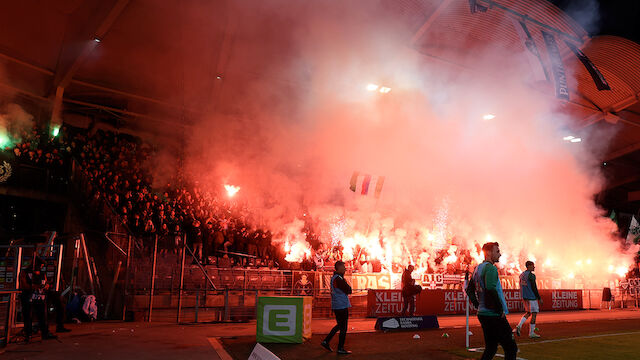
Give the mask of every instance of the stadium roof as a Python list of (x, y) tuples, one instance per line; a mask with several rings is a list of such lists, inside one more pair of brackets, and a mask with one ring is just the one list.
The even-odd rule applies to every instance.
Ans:
[[(4, 72), (0, 77), (0, 88), (5, 92), (53, 104), (57, 95), (64, 99), (65, 111), (92, 113), (96, 111), (114, 114), (133, 124), (150, 124), (165, 123), (187, 125), (199, 114), (212, 111), (229, 102), (251, 81), (264, 75), (261, 70), (267, 62), (277, 63), (283, 55), (283, 25), (278, 20), (260, 19), (262, 27), (253, 26), (269, 1), (256, 2), (249, 13), (240, 11), (228, 1), (165, 0), (66, 0), (50, 1), (25, 0), (0, 3), (0, 65)], [(408, 30), (407, 43), (428, 59), (471, 71), (491, 71), (478, 64), (473, 49), (487, 44), (522, 55), (525, 48), (511, 20), (525, 21), (541, 53), (545, 48), (540, 29), (555, 34), (567, 71), (576, 74), (569, 101), (559, 101), (559, 106), (568, 114), (578, 119), (574, 131), (617, 129), (616, 136), (602, 161), (608, 161), (607, 176), (612, 178), (610, 187), (622, 188), (623, 192), (640, 190), (640, 169), (631, 165), (640, 149), (640, 44), (615, 36), (597, 36), (591, 39), (580, 25), (561, 10), (545, 0), (476, 0), (477, 12), (470, 11), (470, 1), (434, 0), (383, 0), (385, 12), (402, 21)], [(562, 40), (578, 45), (605, 77), (612, 90), (599, 91), (587, 70)], [(553, 95), (551, 84), (532, 85), (532, 90)], [(503, 58), (505, 63), (527, 61), (516, 55)], [(256, 47), (261, 55), (258, 59), (242, 48)], [(279, 86), (289, 87), (289, 79), (271, 79)]]

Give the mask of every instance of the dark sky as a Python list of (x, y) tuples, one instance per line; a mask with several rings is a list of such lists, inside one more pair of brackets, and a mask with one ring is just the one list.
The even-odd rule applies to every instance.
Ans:
[(589, 32), (591, 36), (598, 35), (614, 35), (624, 37), (640, 44), (640, 0), (549, 0), (566, 12), (585, 28)]

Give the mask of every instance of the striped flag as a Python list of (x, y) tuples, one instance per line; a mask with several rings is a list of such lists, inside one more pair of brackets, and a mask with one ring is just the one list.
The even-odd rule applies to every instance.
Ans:
[(533, 76), (536, 81), (549, 81), (550, 78), (542, 60), (540, 53), (535, 42), (524, 21), (511, 18), (515, 29), (524, 45), (526, 49), (526, 53), (528, 61), (533, 72)]
[(640, 237), (640, 224), (634, 215), (632, 218), (627, 235), (626, 240), (626, 245), (629, 245), (636, 244), (638, 240)]
[(357, 171), (353, 172), (350, 182), (350, 190), (361, 195), (368, 195), (374, 183), (375, 184), (374, 193), (375, 197), (379, 198), (384, 184), (385, 178), (384, 176), (373, 176), (369, 174), (361, 174)]
[(602, 74), (597, 68), (590, 60), (577, 46), (570, 42), (565, 40), (565, 43), (578, 58), (582, 63), (591, 76), (596, 86), (599, 91), (608, 90), (612, 90)]
[(553, 34), (545, 31), (541, 31), (544, 40), (547, 48), (547, 52), (555, 81), (556, 93), (556, 97), (563, 100), (569, 100), (569, 91), (566, 74), (562, 59), (557, 43)]

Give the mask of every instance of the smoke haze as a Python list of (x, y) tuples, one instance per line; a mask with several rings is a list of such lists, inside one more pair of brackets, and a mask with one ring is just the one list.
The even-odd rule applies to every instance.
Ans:
[[(323, 244), (342, 240), (346, 257), (351, 244), (365, 245), (371, 253), (401, 262), (432, 256), (434, 249), (452, 245), (472, 249), (488, 240), (499, 241), (503, 250), (502, 264), (521, 269), (525, 259), (537, 260), (540, 272), (555, 270), (570, 278), (581, 273), (600, 282), (631, 263), (632, 255), (623, 253), (613, 233), (616, 227), (594, 203), (594, 195), (604, 186), (596, 156), (607, 148), (611, 134), (579, 134), (588, 141), (573, 144), (563, 140), (575, 121), (557, 111), (557, 100), (525, 84), (530, 70), (523, 54), (484, 43), (474, 45), (467, 53), (483, 72), (479, 73), (423, 56), (409, 47), (412, 32), (389, 17), (382, 5), (366, 8), (334, 3), (295, 4), (267, 1), (258, 15), (256, 10), (240, 8), (244, 16), (235, 43), (242, 43), (244, 38), (254, 38), (251, 46), (237, 46), (230, 63), (261, 59), (261, 70), (249, 87), (237, 92), (230, 110), (203, 118), (188, 137), (186, 153), (186, 174), (218, 193), (225, 182), (242, 187), (239, 195), (277, 235), (274, 240), (285, 247), (297, 243), (307, 249), (301, 218), (308, 216), (315, 221)], [(354, 171), (387, 178), (379, 200), (348, 191), (349, 179)], [(387, 94), (366, 91), (368, 82), (393, 89)], [(484, 114), (495, 114), (495, 119), (483, 120)]]

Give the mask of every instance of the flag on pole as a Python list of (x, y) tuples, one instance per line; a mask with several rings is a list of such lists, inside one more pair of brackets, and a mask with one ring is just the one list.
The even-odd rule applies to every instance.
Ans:
[(565, 43), (579, 59), (590, 74), (596, 86), (599, 91), (606, 90), (612, 90), (603, 75), (584, 53), (574, 44), (566, 40), (565, 39)]
[(526, 52), (527, 58), (534, 75), (534, 79), (538, 81), (550, 81), (550, 78), (542, 60), (540, 53), (535, 42), (524, 21), (511, 18), (511, 19), (516, 30), (527, 51)]
[(350, 190), (361, 195), (368, 195), (371, 187), (372, 183), (375, 183), (375, 187), (374, 194), (376, 198), (379, 198), (384, 185), (385, 177), (383, 176), (373, 176), (369, 174), (361, 174), (357, 171), (354, 171), (351, 178), (349, 186)]
[(354, 171), (350, 181), (350, 190), (356, 193), (357, 181), (359, 175), (359, 173), (358, 171)]
[(626, 239), (626, 244), (629, 245), (635, 244), (640, 238), (640, 224), (634, 215), (633, 217), (632, 215), (632, 220), (630, 224)]
[(545, 42), (555, 82), (556, 94), (557, 98), (569, 101), (569, 93), (566, 74), (561, 55), (555, 38), (552, 34), (545, 31), (541, 31)]

